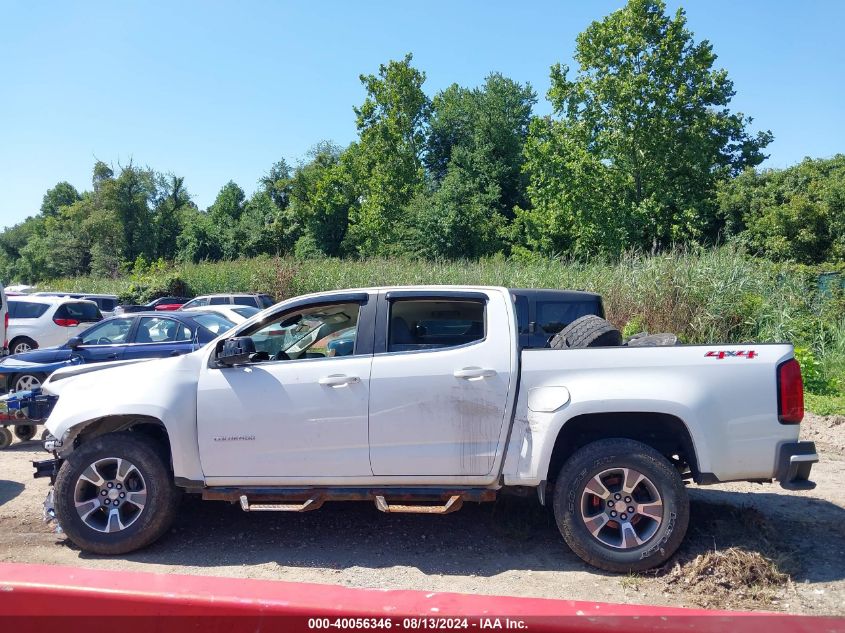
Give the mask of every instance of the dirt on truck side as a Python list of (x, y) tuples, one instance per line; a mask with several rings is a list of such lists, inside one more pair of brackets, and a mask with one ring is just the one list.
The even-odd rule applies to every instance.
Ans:
[(444, 516), (380, 514), (370, 503), (332, 503), (307, 516), (284, 513), (243, 513), (237, 506), (186, 497), (171, 533), (146, 549), (121, 557), (101, 557), (82, 553), (41, 521), (42, 503), (48, 488), (46, 479), (33, 479), (31, 461), (47, 457), (36, 441), (17, 443), (0, 455), (0, 561), (35, 563), (338, 584), (349, 586), (445, 591), (677, 606), (697, 606), (812, 614), (845, 614), (845, 427), (842, 417), (822, 417), (808, 414), (802, 425), (802, 438), (817, 442), (821, 460), (814, 470), (815, 491), (791, 492), (774, 485), (743, 483), (691, 488), (691, 522), (686, 542), (664, 568), (637, 575), (615, 575), (591, 569), (567, 549), (555, 526), (552, 515), (532, 497), (503, 496), (494, 504), (467, 504), (461, 511)]

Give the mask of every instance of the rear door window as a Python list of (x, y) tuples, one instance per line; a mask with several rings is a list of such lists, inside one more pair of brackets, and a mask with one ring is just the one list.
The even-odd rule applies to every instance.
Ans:
[(172, 319), (157, 317), (141, 317), (135, 337), (135, 343), (165, 343), (187, 341), (191, 339), (191, 331), (181, 323)]
[(97, 305), (91, 302), (69, 302), (61, 305), (56, 312), (55, 318), (72, 319), (81, 322), (96, 322), (102, 320), (102, 315)]
[(209, 301), (209, 305), (229, 305), (230, 301), (229, 297), (211, 297)]
[(470, 343), (483, 339), (485, 335), (484, 303), (475, 301), (459, 300), (398, 300), (391, 303), (388, 336), (388, 351), (391, 352), (446, 348)]
[(43, 315), (48, 310), (49, 304), (8, 300), (8, 308), (9, 318), (20, 319), (34, 319)]

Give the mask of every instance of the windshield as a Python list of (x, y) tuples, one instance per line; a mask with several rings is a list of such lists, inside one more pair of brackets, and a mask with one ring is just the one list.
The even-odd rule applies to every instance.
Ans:
[(219, 314), (206, 313), (208, 314), (201, 314), (194, 317), (194, 321), (214, 334), (217, 335), (227, 331), (235, 325), (232, 321)]

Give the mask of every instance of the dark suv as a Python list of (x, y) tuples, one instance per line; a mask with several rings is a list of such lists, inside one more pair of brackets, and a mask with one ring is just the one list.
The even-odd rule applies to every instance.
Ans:
[(590, 314), (605, 318), (601, 295), (583, 291), (540, 289), (509, 289), (516, 307), (520, 349), (526, 349), (547, 347), (550, 339), (562, 329), (577, 318)]

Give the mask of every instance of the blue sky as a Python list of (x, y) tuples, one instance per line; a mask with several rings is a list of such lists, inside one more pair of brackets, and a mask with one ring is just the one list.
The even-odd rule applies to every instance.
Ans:
[[(328, 139), (344, 145), (355, 138), (353, 107), (365, 98), (357, 75), (376, 71), (379, 64), (413, 51), (416, 65), (427, 73), (426, 90), (430, 95), (454, 82), (474, 87), (492, 70), (533, 85), (541, 97), (536, 111), (547, 114), (548, 67), (556, 61), (571, 64), (575, 36), (592, 21), (623, 5), (623, 1), (517, 2), (484, 1), (404, 2), (135, 1), (67, 3), (0, 0), (0, 226), (13, 224), (38, 211), (44, 191), (62, 179), (87, 190), (95, 158), (116, 164), (130, 161), (183, 176), (198, 206), (210, 205), (220, 187), (231, 178), (251, 194), (259, 177), (281, 156), (295, 164), (316, 141)], [(784, 167), (806, 156), (824, 157), (845, 151), (845, 1), (669, 1), (671, 11), (683, 5), (696, 39), (709, 39), (736, 85), (733, 108), (755, 117), (754, 127), (773, 130), (775, 137), (766, 166)]]

